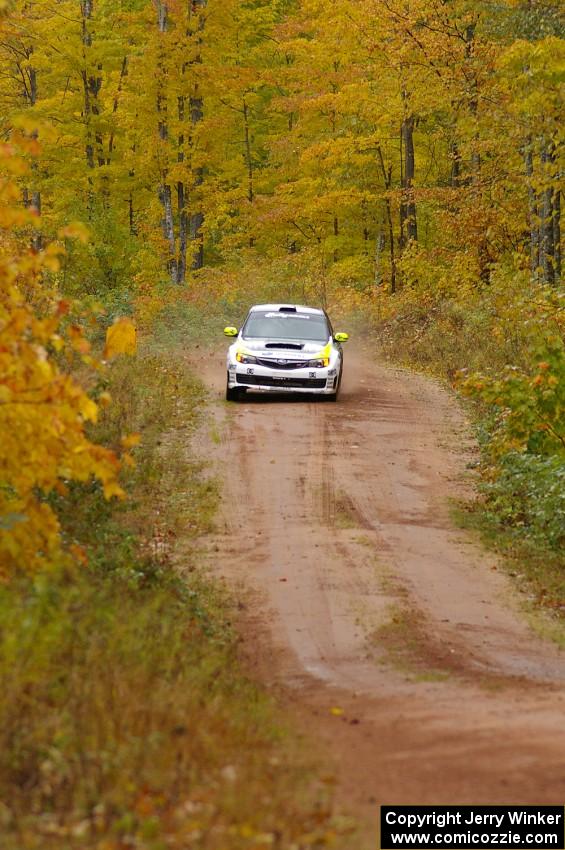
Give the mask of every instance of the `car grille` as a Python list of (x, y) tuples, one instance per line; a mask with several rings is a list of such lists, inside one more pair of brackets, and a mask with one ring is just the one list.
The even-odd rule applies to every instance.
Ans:
[(326, 387), (326, 379), (312, 379), (288, 377), (280, 377), (248, 375), (241, 375), (237, 374), (237, 383), (246, 385), (275, 386), (294, 388), (302, 388), (321, 389)]
[(257, 363), (264, 367), (281, 370), (290, 370), (302, 368), (306, 368), (308, 365), (308, 361), (304, 360), (297, 361), (293, 360), (285, 360), (283, 363), (273, 359), (258, 359)]

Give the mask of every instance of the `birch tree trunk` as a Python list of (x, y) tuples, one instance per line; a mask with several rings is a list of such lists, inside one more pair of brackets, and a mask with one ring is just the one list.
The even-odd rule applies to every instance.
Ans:
[[(86, 138), (85, 145), (85, 153), (87, 165), (89, 169), (94, 169), (95, 165), (94, 152), (94, 146), (92, 132), (92, 101), (91, 103), (92, 91), (89, 81), (88, 64), (88, 51), (92, 44), (92, 38), (89, 29), (89, 22), (91, 18), (93, 9), (93, 0), (83, 0), (80, 5), (81, 14), (83, 56), (83, 66), (81, 70), (81, 76), (83, 84), (84, 114)], [(91, 177), (88, 181), (92, 184)]]
[[(251, 144), (251, 134), (249, 116), (249, 109), (245, 95), (243, 96), (242, 111), (244, 126), (244, 135), (245, 155), (248, 183), (247, 197), (250, 204), (252, 204), (255, 196), (254, 189), (254, 174)], [(254, 248), (254, 238), (250, 235), (249, 243), (249, 247)]]
[(386, 194), (384, 200), (386, 217), (388, 225), (389, 248), (390, 266), (390, 291), (393, 295), (396, 291), (396, 266), (393, 219), (390, 198), (388, 195), (392, 184), (392, 166), (386, 169), (383, 154), (379, 145), (377, 151)]
[(540, 247), (539, 244), (539, 219), (537, 195), (533, 185), (533, 161), (532, 138), (528, 137), (523, 153), (528, 190), (528, 217), (530, 236), (530, 271), (532, 280), (537, 280), (539, 276)]
[[(475, 125), (475, 131), (473, 135), (473, 145), (471, 153), (471, 184), (476, 204), (480, 205), (482, 191), (481, 182), (481, 171), (482, 167), (479, 147), (480, 137), (478, 120), (479, 108), (479, 80), (475, 71), (470, 70), (469, 110)], [(491, 267), (490, 269), (491, 260), (485, 226), (478, 239), (477, 254), (479, 277), (484, 284), (490, 284)], [(475, 44), (476, 22), (472, 22), (465, 28), (466, 57), (472, 69), (475, 53)]]
[[(176, 245), (171, 186), (168, 177), (167, 152), (163, 149), (159, 189), (158, 195), (163, 211), (161, 222), (163, 237), (167, 247), (167, 270), (172, 282), (177, 283), (178, 273), (176, 254)], [(166, 72), (163, 41), (168, 29), (168, 4), (162, 0), (158, 0), (157, 7), (157, 20), (160, 42), (157, 64), (158, 83), (157, 90), (157, 114), (159, 139), (165, 149), (169, 136), (167, 112), (167, 100), (165, 88), (166, 82)]]
[[(193, 244), (192, 257), (192, 269), (197, 270), (203, 267), (204, 259), (203, 239), (202, 228), (204, 221), (204, 215), (202, 209), (202, 201), (199, 197), (204, 178), (203, 168), (199, 167), (194, 170), (193, 184), (196, 208), (192, 209), (188, 219), (188, 232), (190, 240)], [(197, 78), (195, 80), (190, 99), (190, 118), (193, 131), (203, 119), (203, 102)], [(201, 43), (201, 35), (204, 25), (202, 11), (206, 4), (206, 0), (190, 0), (192, 12), (198, 17), (196, 32), (199, 34), (197, 43)], [(194, 61), (195, 65), (201, 63), (201, 57), (198, 51)], [(194, 138), (191, 133), (190, 147), (194, 150)]]
[[(188, 228), (188, 218), (186, 206), (186, 194), (184, 181), (179, 178), (177, 181), (177, 206), (179, 221), (179, 241), (176, 274), (176, 284), (184, 284), (186, 276), (186, 263)], [(178, 139), (178, 144), (177, 163), (183, 163), (185, 159), (184, 146), (185, 138), (182, 129), (185, 119), (185, 96), (181, 94), (178, 98), (178, 116), (181, 129)], [(186, 71), (186, 64), (184, 64), (182, 69), (183, 77)]]
[(382, 285), (383, 281), (381, 266), (382, 253), (385, 247), (386, 242), (385, 235), (382, 229), (382, 223), (379, 223), (375, 246), (375, 264), (374, 283), (375, 289), (379, 289)]
[[(26, 70), (27, 77), (29, 82), (27, 89), (28, 93), (28, 102), (30, 107), (36, 106), (38, 92), (37, 85), (37, 71), (30, 63)], [(28, 194), (29, 202), (29, 207), (34, 210), (38, 217), (41, 215), (41, 194), (38, 188), (33, 188), (30, 197)], [(43, 244), (43, 240), (41, 232), (39, 228), (35, 228), (31, 240), (31, 245), (33, 250), (37, 252), (41, 250)], [(34, 160), (31, 166), (31, 170), (35, 183), (38, 173), (38, 163)], [(31, 59), (33, 52), (33, 47), (29, 47), (26, 51), (29, 63)], [(37, 130), (32, 133), (34, 138), (38, 137)]]
[(81, 13), (83, 56), (83, 65), (81, 73), (84, 95), (84, 115), (86, 127), (86, 159), (89, 168), (94, 169), (97, 161), (98, 166), (105, 166), (106, 159), (103, 147), (102, 135), (96, 125), (95, 119), (100, 115), (100, 108), (99, 95), (102, 84), (102, 65), (98, 62), (94, 71), (91, 70), (89, 53), (92, 46), (92, 37), (89, 26), (94, 10), (94, 0), (82, 0), (80, 5)]

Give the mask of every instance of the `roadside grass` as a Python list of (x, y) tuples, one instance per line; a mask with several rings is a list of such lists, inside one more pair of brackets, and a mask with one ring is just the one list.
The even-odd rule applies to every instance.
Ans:
[(152, 334), (154, 349), (169, 350), (173, 347), (179, 350), (194, 353), (194, 347), (205, 349), (225, 341), (223, 330), (227, 325), (240, 327), (246, 317), (248, 308), (252, 302), (248, 299), (238, 298), (232, 302), (224, 298), (212, 303), (202, 304), (196, 293), (184, 293), (170, 295), (155, 322)]
[(315, 761), (303, 753), (270, 699), (239, 671), (236, 638), (230, 624), (232, 601), (199, 569), (197, 556), (190, 558), (181, 580), (172, 567), (175, 545), (182, 539), (184, 553), (211, 525), (217, 498), (216, 486), (188, 447), (191, 433), (203, 416), (204, 395), (200, 386), (188, 376), (180, 354), (170, 338), (146, 342), (137, 357), (117, 359), (96, 391), (109, 390), (114, 400), (96, 427), (96, 437), (117, 446), (123, 433), (140, 432), (142, 440), (134, 452), (137, 465), (123, 476), (130, 496), (124, 503), (106, 503), (97, 485), (74, 486), (67, 498), (56, 502), (67, 542), (80, 548), (89, 562), (0, 587), (0, 812), (2, 850), (163, 850), (167, 847), (236, 850), (277, 847), (281, 850), (350, 846), (349, 825), (332, 815), (331, 784), (318, 778)]
[[(532, 623), (536, 630), (565, 648), (565, 573), (562, 553), (546, 545), (537, 537), (533, 539), (527, 535), (516, 533), (514, 529), (505, 527), (498, 515), (488, 508), (482, 500), (478, 499), (474, 502), (456, 505), (451, 514), (461, 527), (477, 533), (485, 546), (500, 555), (503, 568), (510, 575), (522, 597), (524, 607), (534, 615)], [(535, 615), (541, 611), (544, 615), (542, 619)]]
[(0, 599), (3, 637), (0, 658), (4, 686), (0, 702), (2, 762), (0, 781), (3, 848), (154, 848), (188, 845), (201, 848), (295, 847), (311, 837), (313, 846), (328, 846), (334, 833), (328, 795), (275, 722), (273, 710), (266, 697), (238, 673), (231, 638), (211, 606), (206, 608), (205, 588), (147, 587), (142, 591), (126, 582), (96, 581), (86, 576), (70, 581), (49, 579), (19, 593), (3, 590)]
[(216, 484), (204, 474), (203, 463), (188, 452), (187, 445), (205, 410), (204, 389), (186, 371), (180, 362), (176, 362), (164, 352), (155, 353), (152, 346), (147, 350), (142, 346), (137, 358), (119, 358), (95, 388), (94, 396), (109, 391), (113, 400), (94, 429), (96, 440), (119, 451), (122, 435), (139, 434), (142, 441), (133, 451), (135, 466), (124, 471), (122, 480), (129, 497), (123, 503), (105, 502), (97, 484), (73, 486), (67, 496), (58, 501), (66, 543), (84, 547), (91, 565), (110, 571), (127, 569), (134, 561), (139, 566), (140, 553), (145, 559), (149, 570), (169, 564), (170, 549), (178, 535), (194, 537), (210, 529), (217, 500)]

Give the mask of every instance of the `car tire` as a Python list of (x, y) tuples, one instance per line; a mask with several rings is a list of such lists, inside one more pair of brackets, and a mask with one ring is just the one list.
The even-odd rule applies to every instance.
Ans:
[(241, 399), (241, 391), (237, 388), (230, 388), (229, 383), (229, 375), (226, 382), (226, 388), (225, 395), (226, 401), (235, 402)]

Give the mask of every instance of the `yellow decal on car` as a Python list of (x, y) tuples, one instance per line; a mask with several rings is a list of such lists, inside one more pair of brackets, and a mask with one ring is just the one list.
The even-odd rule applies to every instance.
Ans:
[(321, 358), (319, 359), (329, 358), (331, 354), (332, 347), (332, 343), (330, 341), (317, 355), (316, 353), (315, 358)]

